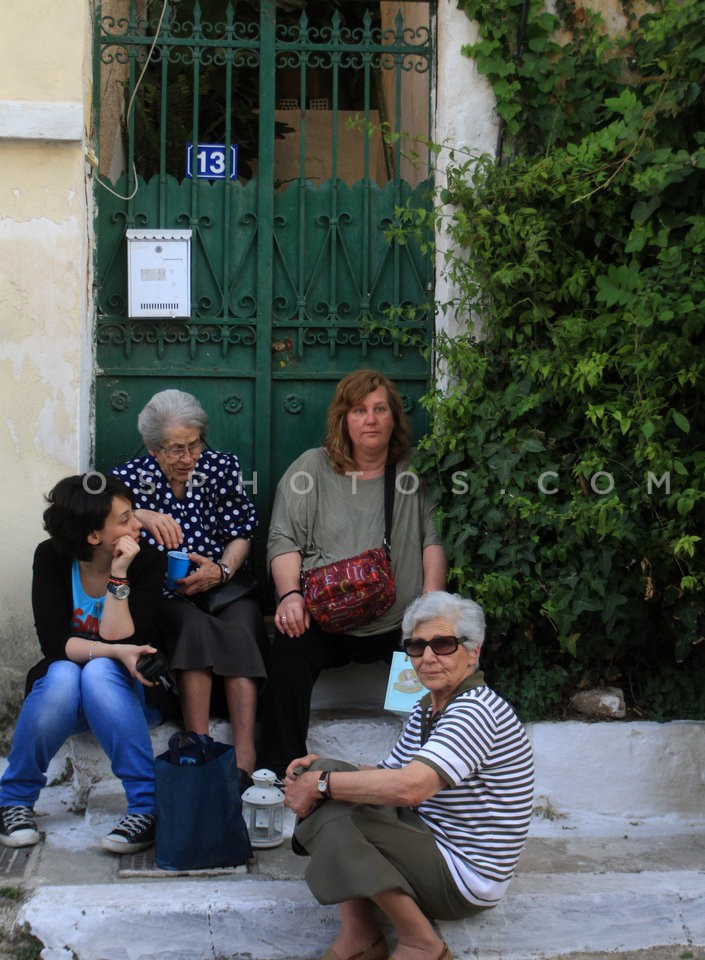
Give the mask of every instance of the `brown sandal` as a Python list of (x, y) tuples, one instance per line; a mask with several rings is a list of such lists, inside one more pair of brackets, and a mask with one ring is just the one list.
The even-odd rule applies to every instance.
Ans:
[[(450, 949), (447, 944), (443, 941), (443, 946), (441, 952), (435, 960), (453, 960), (453, 955)], [(333, 957), (335, 957), (334, 952), (330, 951), (333, 953)], [(354, 956), (358, 957), (361, 955), (356, 955)], [(325, 956), (322, 960), (326, 960)], [(329, 960), (333, 960), (333, 958), (329, 958)], [(350, 957), (349, 960), (353, 960)]]
[[(344, 960), (387, 960), (389, 956), (389, 950), (382, 934), (380, 937), (364, 950), (351, 955)], [(331, 946), (326, 952), (320, 960), (342, 960), (342, 959)]]

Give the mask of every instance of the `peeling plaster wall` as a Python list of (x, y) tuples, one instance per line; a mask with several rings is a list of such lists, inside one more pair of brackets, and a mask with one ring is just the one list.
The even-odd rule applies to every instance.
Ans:
[(58, 7), (53, 0), (4, 0), (0, 7), (0, 28), (5, 54), (0, 60), (0, 448), (5, 561), (0, 581), (2, 665), (0, 672), (0, 720), (12, 715), (21, 697), (26, 667), (39, 658), (29, 599), (33, 550), (43, 535), (41, 521), (44, 495), (58, 478), (86, 467), (88, 462), (90, 393), (92, 362), (88, 295), (89, 285), (90, 191), (87, 182), (85, 118), (90, 117), (91, 37), (91, 3), (87, 0), (67, 0)]

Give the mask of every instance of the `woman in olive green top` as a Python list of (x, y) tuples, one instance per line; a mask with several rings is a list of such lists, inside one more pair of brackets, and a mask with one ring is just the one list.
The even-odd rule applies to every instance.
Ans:
[[(447, 561), (433, 519), (435, 504), (429, 500), (419, 479), (408, 471), (410, 430), (398, 391), (389, 379), (373, 370), (360, 370), (345, 377), (338, 386), (328, 412), (328, 428), (323, 447), (307, 451), (290, 466), (278, 485), (268, 539), (268, 559), (278, 599), (274, 622), (276, 630), (269, 668), (269, 679), (262, 696), (262, 732), (258, 763), (282, 776), (291, 758), (305, 755), (312, 687), (321, 669), (357, 662), (389, 661), (399, 642), (402, 613), (413, 598), (424, 592), (446, 588)], [(391, 534), (391, 554), (397, 601), (385, 614), (356, 628), (351, 634), (328, 634), (308, 615), (301, 590), (301, 572), (381, 546), (384, 527), (384, 474), (387, 463), (396, 465), (396, 487)]]

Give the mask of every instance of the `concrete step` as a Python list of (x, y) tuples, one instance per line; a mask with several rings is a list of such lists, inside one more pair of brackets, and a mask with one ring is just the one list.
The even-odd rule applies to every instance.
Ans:
[[(527, 724), (534, 753), (536, 772), (535, 803), (551, 816), (583, 813), (623, 818), (669, 816), (701, 819), (705, 811), (705, 721), (679, 721), (661, 724), (647, 721), (590, 723), (577, 721)], [(310, 751), (358, 763), (373, 763), (385, 756), (401, 730), (403, 718), (391, 714), (355, 709), (319, 709), (312, 711), (308, 743)], [(92, 785), (114, 779), (106, 756), (90, 733), (71, 738), (50, 766), (49, 781), (65, 778), (68, 760), (75, 788), (84, 802)], [(155, 755), (165, 751), (169, 737), (178, 727), (173, 723), (165, 723), (151, 731)], [(211, 724), (211, 735), (224, 742), (233, 742), (228, 722), (218, 721)]]
[[(705, 947), (705, 723), (564, 723), (529, 724), (537, 768), (536, 806), (529, 839), (507, 898), (499, 907), (463, 922), (437, 924), (457, 958), (532, 960), (583, 951), (608, 953), (660, 946)], [(288, 842), (294, 819), (287, 815), (287, 840), (280, 848), (260, 851), (248, 870), (172, 875), (147, 867), (127, 867), (99, 845), (124, 810), (123, 792), (92, 736), (74, 737), (52, 766), (50, 777), (56, 784), (43, 790), (37, 809), (39, 826), (46, 837), (25, 862), (19, 879), (27, 894), (17, 921), (43, 943), (42, 960), (212, 960), (246, 957), (250, 960), (305, 960), (322, 956), (337, 931), (337, 908), (317, 905), (303, 880), (306, 859), (293, 856)], [(397, 735), (403, 719), (371, 709), (362, 696), (348, 692), (347, 702), (340, 690), (319, 697), (312, 718), (309, 745), (316, 753), (371, 763), (385, 754)], [(155, 754), (163, 751), (176, 725), (163, 725), (152, 732)], [(211, 731), (219, 739), (229, 741), (229, 724), (218, 722)], [(1, 882), (18, 883), (17, 874)]]
[[(288, 840), (280, 848), (258, 851), (248, 870), (224, 871), (219, 875), (165, 876), (163, 871), (124, 872), (119, 859), (99, 850), (99, 837), (111, 827), (117, 794), (104, 786), (93, 789), (84, 816), (67, 808), (68, 787), (47, 789), (45, 815), (39, 823), (47, 835), (24, 882), (31, 892), (18, 917), (19, 924), (43, 942), (42, 960), (220, 960), (246, 957), (250, 960), (304, 960), (322, 956), (338, 930), (337, 909), (316, 904), (302, 877), (308, 860), (293, 855)], [(500, 958), (504, 960), (537, 960), (581, 951), (606, 953), (667, 945), (684, 947), (705, 946), (705, 825), (676, 818), (626, 821), (614, 818), (548, 820), (537, 815), (517, 873), (503, 904), (464, 922), (438, 922), (438, 930), (458, 958)], [(294, 819), (287, 817), (288, 836)]]
[[(315, 905), (303, 884), (290, 881), (197, 882), (178, 881), (167, 883), (134, 883), (117, 891), (114, 885), (83, 887), (45, 887), (23, 908), (24, 920), (44, 945), (42, 960), (207, 960), (248, 957), (257, 960), (288, 960), (321, 957), (337, 932), (337, 911)], [(534, 878), (532, 883), (520, 883), (504, 903), (488, 913), (464, 922), (438, 924), (438, 931), (458, 958), (501, 958), (505, 960), (529, 960), (581, 952), (612, 952), (671, 945), (687, 948), (705, 943), (703, 881), (687, 873), (643, 874), (625, 888), (622, 876), (581, 877), (571, 884), (548, 877)]]

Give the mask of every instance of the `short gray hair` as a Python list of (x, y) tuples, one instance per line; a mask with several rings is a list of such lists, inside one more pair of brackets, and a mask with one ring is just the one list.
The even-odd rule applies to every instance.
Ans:
[(139, 414), (137, 424), (145, 446), (149, 450), (156, 450), (161, 446), (170, 428), (187, 426), (198, 429), (200, 436), (205, 439), (208, 428), (208, 417), (197, 398), (191, 394), (175, 389), (167, 389), (154, 395)]
[(481, 649), (485, 636), (485, 618), (482, 608), (474, 601), (442, 591), (432, 591), (420, 596), (407, 607), (402, 622), (402, 632), (404, 637), (410, 637), (418, 625), (427, 621), (438, 618), (445, 618), (452, 624), (455, 636), (465, 638), (464, 646), (469, 650)]

